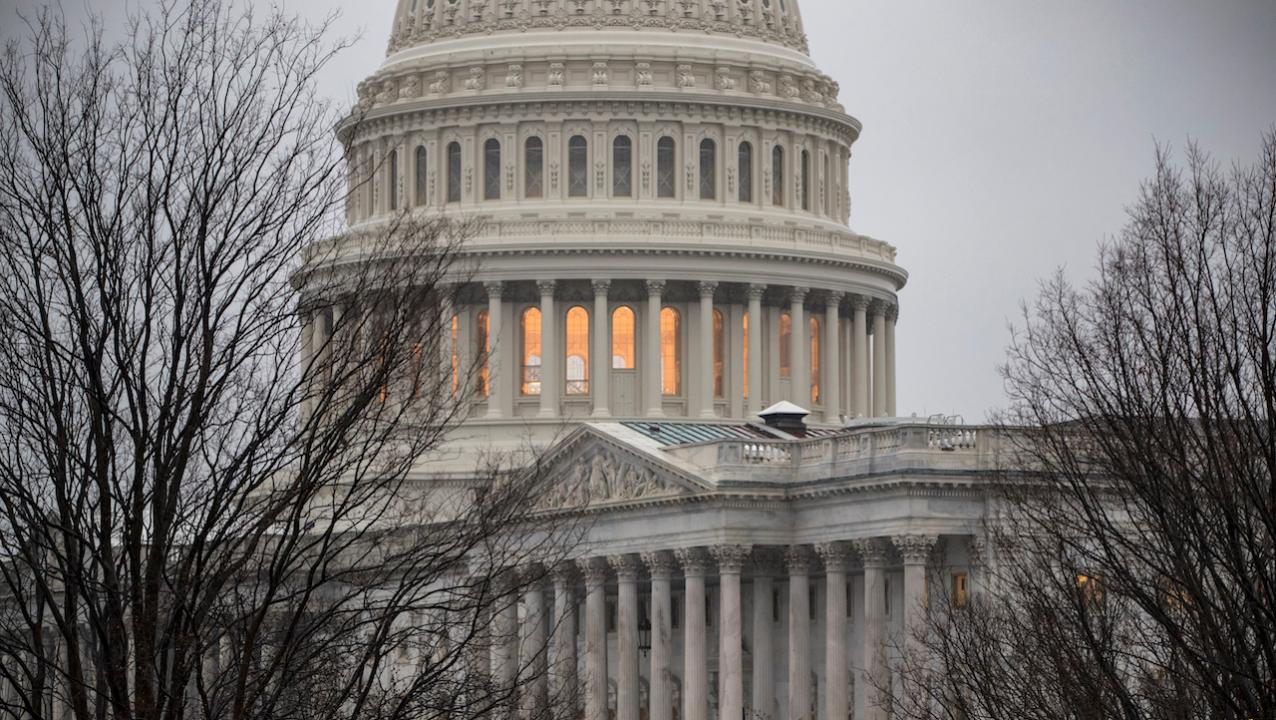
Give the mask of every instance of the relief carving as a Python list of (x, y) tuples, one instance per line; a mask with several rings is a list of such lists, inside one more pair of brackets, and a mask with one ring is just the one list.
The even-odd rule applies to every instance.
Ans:
[(794, 99), (800, 97), (800, 90), (798, 85), (792, 76), (785, 74), (780, 76), (779, 81), (780, 95), (785, 98)]
[(594, 62), (592, 70), (592, 81), (594, 85), (608, 85), (608, 68), (606, 62)]
[(444, 94), (450, 92), (451, 87), (450, 74), (447, 70), (439, 70), (434, 75), (434, 79), (430, 84), (428, 89), (431, 94)]
[(587, 457), (578, 458), (540, 500), (539, 507), (547, 509), (578, 507), (611, 501), (633, 500), (674, 495), (680, 493), (678, 488), (661, 480), (655, 470), (640, 466), (605, 450), (600, 450)]
[(757, 94), (772, 94), (772, 84), (765, 79), (765, 74), (760, 70), (752, 70), (749, 74), (749, 86), (750, 92)]
[(736, 86), (736, 82), (731, 76), (731, 70), (727, 67), (718, 67), (716, 71), (716, 86), (718, 90), (725, 91), (734, 90)]
[(483, 67), (479, 66), (470, 67), (469, 76), (465, 81), (465, 89), (475, 91), (484, 89), (485, 85), (485, 75)]
[(688, 64), (677, 65), (678, 86), (685, 89), (694, 88), (696, 84), (696, 81), (692, 66)]
[(523, 87), (523, 69), (521, 64), (509, 64), (505, 81), (506, 88), (517, 89)]
[(635, 70), (636, 85), (639, 87), (647, 87), (653, 85), (653, 74), (650, 63), (642, 62), (644, 63), (636, 63)]
[(553, 87), (560, 87), (564, 85), (565, 77), (564, 64), (560, 62), (550, 63), (547, 79), (548, 86)]
[(399, 99), (413, 99), (419, 96), (419, 81), (416, 74), (412, 74), (403, 79), (398, 94)]

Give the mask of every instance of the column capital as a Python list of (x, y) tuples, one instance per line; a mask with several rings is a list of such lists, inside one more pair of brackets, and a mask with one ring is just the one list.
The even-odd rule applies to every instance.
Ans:
[(577, 560), (576, 563), (587, 584), (603, 584), (607, 579), (609, 567), (606, 559), (601, 557), (591, 557)]
[(853, 541), (856, 548), (866, 567), (870, 566), (877, 567), (881, 567), (885, 563), (888, 553), (888, 548), (886, 542), (880, 538), (864, 538)]
[(679, 548), (673, 551), (678, 562), (682, 567), (685, 575), (703, 577), (709, 570), (711, 566), (711, 560), (703, 548)]
[(751, 561), (752, 571), (755, 576), (762, 576), (773, 577), (779, 575), (783, 565), (784, 555), (778, 548), (767, 546), (754, 546)]
[(827, 571), (837, 571), (846, 572), (859, 557), (852, 546), (846, 542), (838, 541), (834, 542), (819, 543), (815, 545), (815, 551), (823, 562)]
[(813, 297), (827, 308), (835, 306), (839, 308), (845, 294), (841, 291), (829, 290), (817, 290), (812, 293)]
[(746, 286), (745, 294), (747, 299), (752, 300), (756, 299), (760, 300), (765, 294), (768, 286), (764, 284), (750, 284)]
[(709, 547), (709, 551), (714, 560), (718, 563), (720, 573), (729, 574), (739, 574), (750, 554), (752, 545), (737, 545), (726, 544)]
[(794, 304), (798, 304), (804, 302), (809, 292), (809, 289), (805, 287), (795, 286), (789, 288), (788, 297), (790, 302)]
[(500, 298), (503, 294), (505, 285), (505, 281), (486, 281), (483, 284), (489, 298)]
[(902, 557), (905, 564), (925, 564), (929, 558), (938, 540), (937, 535), (908, 534), (910, 535), (897, 535), (892, 537), (891, 541)]
[(718, 286), (717, 281), (702, 281), (697, 284), (700, 297), (703, 298), (712, 298)]
[(886, 301), (882, 299), (873, 299), (870, 303), (869, 311), (872, 316), (884, 316), (890, 304)]
[(542, 297), (548, 296), (553, 297), (557, 284), (557, 280), (541, 280), (536, 283), (539, 292)]
[(630, 554), (611, 555), (606, 560), (620, 580), (636, 580), (642, 569), (643, 565), (637, 556)]
[(808, 547), (804, 545), (789, 545), (784, 552), (784, 564), (790, 575), (797, 574), (809, 574), (813, 560), (812, 553)]
[(612, 282), (610, 279), (598, 279), (592, 281), (591, 285), (594, 293), (597, 295), (608, 294), (610, 286)]
[(858, 294), (851, 294), (849, 297), (849, 303), (854, 310), (863, 311), (867, 311), (871, 303), (870, 299), (866, 296)]
[(677, 560), (672, 552), (664, 551), (641, 552), (641, 559), (653, 579), (670, 579), (676, 572), (679, 566)]
[(575, 562), (566, 561), (555, 564), (551, 571), (551, 575), (556, 586), (560, 585), (570, 588), (580, 576), (580, 572)]
[(644, 284), (649, 295), (662, 295), (666, 286), (666, 281), (662, 280), (647, 280)]
[(897, 322), (899, 315), (899, 307), (898, 303), (894, 303), (887, 306), (885, 313), (886, 319), (892, 323)]

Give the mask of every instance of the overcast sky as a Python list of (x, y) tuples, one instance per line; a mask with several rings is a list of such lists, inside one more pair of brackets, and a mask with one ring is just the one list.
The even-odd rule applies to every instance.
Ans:
[[(1079, 280), (1090, 276), (1097, 242), (1121, 230), (1125, 208), (1151, 169), (1155, 139), (1179, 148), (1192, 137), (1224, 163), (1254, 157), (1262, 131), (1276, 123), (1276, 3), (1271, 0), (934, 0), (800, 0), (812, 50), (819, 67), (841, 83), (843, 105), (865, 125), (851, 162), (852, 228), (895, 244), (912, 279), (902, 293), (898, 338), (898, 406), (901, 414), (961, 413), (967, 421), (979, 421), (1005, 401), (997, 371), (1020, 301), (1033, 295), (1039, 280), (1061, 266)], [(341, 33), (360, 38), (324, 79), (324, 90), (342, 101), (353, 100), (355, 83), (381, 62), (395, 0), (282, 0), (284, 5), (314, 18), (339, 9)], [(141, 0), (62, 0), (69, 17), (89, 9), (117, 18)], [(19, 9), (30, 11), (45, 0), (0, 0), (0, 24), (10, 36)]]

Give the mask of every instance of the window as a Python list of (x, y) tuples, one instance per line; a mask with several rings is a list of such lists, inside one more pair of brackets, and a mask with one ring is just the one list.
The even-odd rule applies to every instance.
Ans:
[(968, 601), (968, 577), (966, 573), (954, 573), (952, 576), (952, 605), (956, 608), (966, 608)]
[(783, 148), (778, 145), (773, 148), (772, 157), (772, 204), (779, 207), (783, 207), (785, 203), (784, 171), (785, 155)]
[(725, 325), (723, 313), (715, 308), (712, 313), (713, 333), (712, 341), (713, 359), (713, 398), (725, 398), (725, 374), (724, 369), (725, 349)]
[(738, 200), (743, 203), (749, 203), (753, 201), (752, 185), (753, 173), (753, 150), (750, 142), (742, 142), (739, 147), (738, 154)]
[(586, 197), (588, 193), (588, 149), (586, 137), (576, 135), (569, 140), (569, 154), (568, 193), (569, 197)]
[(670, 609), (671, 627), (673, 630), (677, 630), (681, 628), (681, 603), (682, 599), (680, 598), (674, 598), (674, 602), (671, 603)]
[(823, 209), (824, 215), (831, 215), (831, 197), (832, 199), (831, 184), (830, 160), (827, 152), (823, 156), (823, 176), (822, 187), (825, 191), (822, 193)]
[(892, 616), (891, 589), (891, 580), (890, 576), (885, 576), (883, 579), (884, 605), (885, 616), (889, 618)]
[(657, 197), (662, 198), (676, 198), (675, 141), (670, 137), (662, 137), (657, 143)]
[(780, 314), (779, 323), (779, 373), (781, 378), (787, 378), (791, 376), (791, 346), (792, 324), (791, 315), (786, 312)]
[(780, 623), (781, 615), (781, 595), (779, 589), (773, 589), (771, 597), (771, 609), (773, 622)]
[(391, 151), (388, 158), (387, 167), (386, 181), (388, 200), (388, 206), (390, 210), (397, 210), (399, 205), (398, 190), (399, 160), (399, 154), (397, 149)]
[(460, 142), (451, 142), (447, 148), (447, 202), (457, 202), (461, 201), (462, 181), (461, 176), (462, 154)]
[(611, 349), (612, 359), (612, 368), (630, 370), (635, 368), (635, 313), (630, 307), (622, 306), (615, 309), (612, 314), (611, 330), (612, 336)]
[(525, 147), (525, 166), (524, 170), (525, 194), (526, 198), (542, 198), (544, 183), (544, 147), (542, 139), (538, 137), (531, 137), (526, 140)]
[(494, 138), (486, 140), (484, 147), (484, 200), (497, 200), (501, 198), (501, 148), (498, 140)]
[(450, 321), (450, 327), (451, 341), (450, 346), (451, 358), (450, 358), (452, 378), (452, 394), (455, 395), (459, 387), (459, 355), (458, 350), (459, 328), (459, 316), (453, 315)]
[(566, 317), (566, 391), (568, 395), (582, 395), (589, 393), (589, 313), (583, 306), (574, 306), (568, 310)]
[(428, 163), (427, 150), (425, 146), (417, 146), (415, 153), (415, 166), (414, 170), (415, 180), (415, 204), (418, 206), (426, 205), (428, 201)]
[(1076, 577), (1076, 586), (1080, 599), (1087, 605), (1093, 605), (1103, 601), (1104, 594), (1101, 578), (1095, 575), (1079, 574)]
[(627, 136), (618, 136), (613, 142), (613, 196), (618, 197), (632, 197), (632, 140)]
[(810, 380), (811, 384), (810, 391), (810, 396), (812, 404), (820, 404), (822, 400), (821, 387), (821, 365), (820, 361), (821, 349), (821, 324), (819, 318), (812, 316), (809, 320), (809, 330)]
[(743, 387), (743, 398), (747, 400), (749, 397), (749, 364), (750, 360), (749, 355), (749, 316), (746, 312), (742, 318), (742, 340), (743, 338), (742, 357)]
[(541, 388), (542, 355), (541, 336), (541, 311), (535, 307), (529, 307), (523, 311), (521, 321), (522, 345), (522, 371), (521, 394), (527, 396), (540, 396)]
[(710, 139), (704, 139), (700, 145), (700, 200), (716, 200), (716, 143)]
[(478, 368), (476, 388), (476, 392), (483, 397), (487, 397), (489, 393), (489, 387), (490, 371), (488, 365), (488, 357), (490, 349), (489, 338), (489, 315), (488, 310), (484, 309), (478, 312), (476, 320), (475, 347), (475, 357)]
[(661, 311), (660, 321), (661, 343), (661, 372), (662, 394), (668, 396), (678, 396), (681, 392), (681, 358), (680, 335), (680, 316), (678, 311), (671, 307), (664, 307)]
[(811, 188), (810, 177), (810, 155), (808, 151), (803, 150), (801, 156), (801, 205), (802, 209), (808, 211), (811, 209), (810, 192)]

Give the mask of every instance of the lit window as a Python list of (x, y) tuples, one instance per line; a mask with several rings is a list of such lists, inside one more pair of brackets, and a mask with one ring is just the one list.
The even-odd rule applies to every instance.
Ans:
[(716, 200), (716, 143), (710, 139), (704, 139), (700, 145), (700, 200)]
[(586, 137), (576, 135), (569, 140), (569, 155), (568, 192), (569, 197), (586, 197), (588, 193), (588, 149)]
[(749, 397), (749, 364), (750, 360), (749, 355), (749, 315), (745, 313), (742, 319), (742, 333), (743, 337), (742, 358), (743, 382), (743, 396), (746, 401)]
[(501, 149), (499, 141), (493, 138), (486, 141), (484, 148), (484, 199), (489, 200), (501, 199)]
[(739, 147), (738, 154), (738, 201), (745, 203), (752, 202), (753, 158), (752, 145), (748, 142), (742, 142)]
[(462, 180), (461, 176), (462, 168), (462, 153), (460, 143), (452, 141), (447, 148), (447, 202), (457, 202), (461, 201)]
[(1076, 587), (1081, 598), (1086, 604), (1093, 604), (1103, 601), (1104, 593), (1101, 580), (1098, 576), (1082, 574), (1076, 575)]
[(422, 206), (427, 204), (428, 200), (428, 174), (427, 151), (426, 146), (417, 146), (415, 153), (415, 202), (417, 206)]
[(772, 204), (779, 207), (783, 207), (785, 203), (784, 197), (785, 193), (784, 183), (785, 177), (785, 153), (781, 146), (777, 145), (773, 148), (772, 157)]
[(968, 601), (968, 577), (966, 573), (954, 573), (952, 576), (952, 605), (956, 608), (966, 608)]
[(397, 210), (399, 205), (398, 190), (399, 160), (399, 154), (397, 149), (390, 151), (387, 166), (387, 173), (386, 178), (389, 210)]
[(810, 197), (811, 183), (810, 173), (811, 169), (810, 164), (810, 155), (808, 151), (803, 150), (801, 156), (801, 205), (803, 210), (809, 211), (811, 207)]
[(615, 309), (612, 314), (611, 332), (612, 336), (612, 367), (616, 369), (633, 369), (635, 365), (635, 314), (633, 310), (625, 305)]
[(541, 393), (542, 352), (541, 339), (541, 313), (539, 309), (534, 307), (529, 307), (522, 312), (521, 327), (523, 348), (522, 357), (522, 374), (521, 393), (526, 396), (535, 396)]
[(657, 196), (661, 198), (676, 198), (675, 141), (670, 137), (662, 137), (657, 143)]
[(613, 195), (617, 197), (632, 197), (632, 140), (627, 136), (618, 136), (613, 142)]
[(791, 376), (791, 349), (792, 319), (790, 314), (786, 312), (780, 314), (779, 323), (779, 373), (781, 378), (787, 378)]
[(680, 316), (677, 310), (671, 307), (664, 307), (661, 312), (660, 320), (661, 344), (661, 357), (662, 363), (661, 372), (662, 394), (668, 396), (676, 396), (681, 394), (681, 358), (680, 335)]
[(713, 348), (713, 389), (715, 398), (725, 398), (725, 374), (724, 369), (725, 347), (725, 326), (723, 313), (719, 310), (715, 309), (712, 314), (713, 330), (712, 344)]
[(809, 320), (809, 328), (810, 379), (811, 383), (810, 396), (812, 404), (818, 404), (822, 401), (821, 390), (821, 365), (820, 361), (821, 349), (821, 324), (819, 318), (812, 316)]
[(538, 137), (530, 137), (525, 144), (525, 197), (530, 198), (543, 198), (543, 178), (544, 156), (543, 141)]
[(489, 392), (489, 383), (490, 373), (488, 365), (488, 357), (490, 349), (489, 340), (489, 312), (485, 309), (479, 311), (476, 322), (475, 345), (475, 354), (478, 371), (476, 393), (485, 398)]
[(570, 395), (580, 395), (589, 393), (589, 313), (584, 307), (576, 306), (568, 310), (566, 317), (566, 392)]

